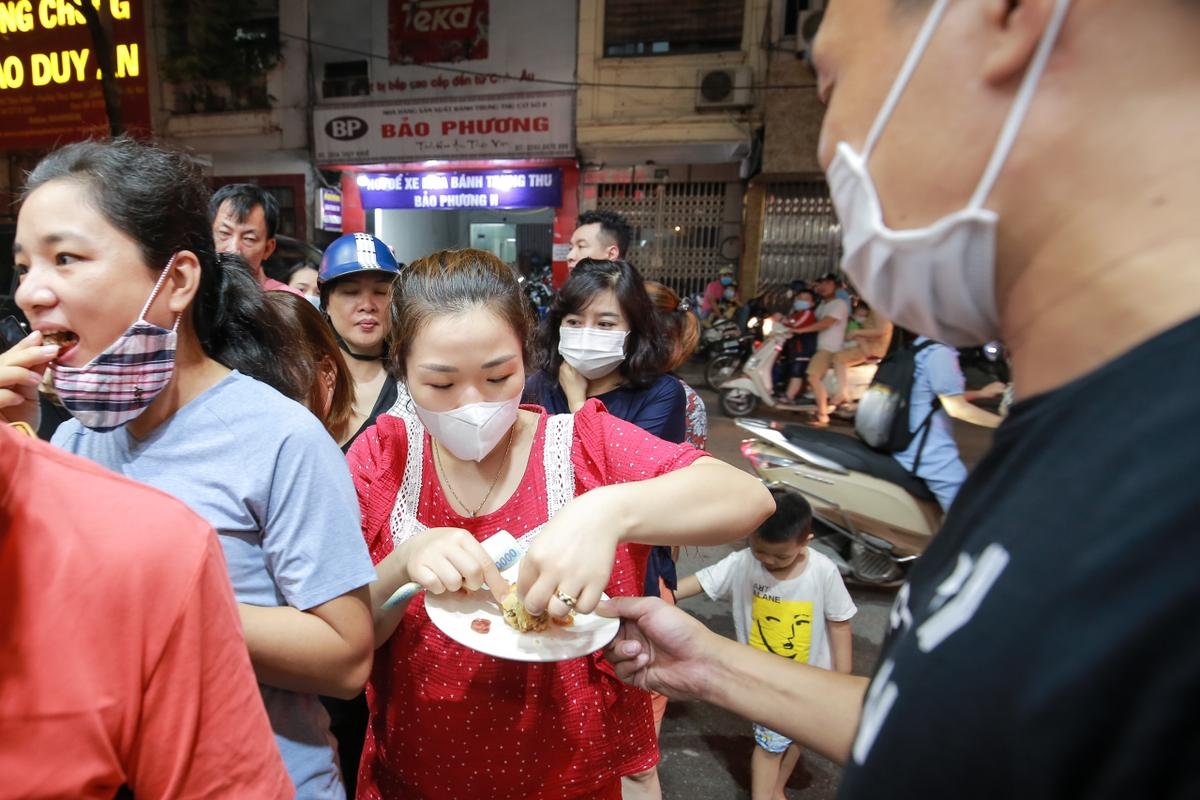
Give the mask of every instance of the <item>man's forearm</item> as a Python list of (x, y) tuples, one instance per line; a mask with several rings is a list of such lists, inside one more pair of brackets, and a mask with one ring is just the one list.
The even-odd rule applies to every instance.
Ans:
[(842, 764), (848, 759), (860, 719), (863, 702), (869, 681), (865, 678), (830, 671), (795, 662), (715, 636), (706, 700), (748, 719), (762, 724)]
[(804, 333), (821, 332), (831, 327), (840, 320), (836, 318), (831, 317), (798, 329), (794, 332), (799, 333)]
[(983, 427), (994, 428), (998, 427), (1003, 420), (1000, 416), (992, 413), (973, 405), (962, 395), (955, 396), (941, 396), (940, 399), (943, 409), (953, 418)]

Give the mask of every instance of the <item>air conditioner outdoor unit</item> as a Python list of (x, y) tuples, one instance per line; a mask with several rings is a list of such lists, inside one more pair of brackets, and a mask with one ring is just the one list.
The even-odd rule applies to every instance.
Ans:
[(825, 11), (825, 0), (809, 0), (807, 7), (799, 9), (796, 29), (797, 37), (797, 57), (811, 61), (811, 50)]
[(723, 110), (745, 108), (753, 105), (752, 96), (753, 73), (749, 66), (736, 66), (734, 67), (698, 71), (695, 104), (696, 110)]

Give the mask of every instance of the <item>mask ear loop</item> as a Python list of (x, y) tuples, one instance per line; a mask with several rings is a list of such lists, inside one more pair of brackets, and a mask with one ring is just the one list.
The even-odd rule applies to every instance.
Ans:
[(879, 139), (883, 130), (898, 104), (920, 61), (923, 57), (949, 5), (949, 0), (937, 0), (926, 19), (883, 105), (872, 126), (863, 149), (862, 160), (865, 164)]
[(1004, 125), (998, 137), (995, 149), (968, 207), (971, 211), (981, 208), (988, 197), (1009, 155), (1032, 102), (1033, 97), (1063, 25), (1070, 6), (1070, 0), (1058, 0), (1057, 4), (1020, 87)]
[[(150, 296), (143, 307), (138, 318), (139, 322), (145, 321), (145, 316), (157, 296), (170, 272), (178, 253), (174, 253), (170, 258), (160, 274), (158, 279)], [(172, 332), (177, 332), (183, 314), (177, 314), (175, 322), (172, 328)]]

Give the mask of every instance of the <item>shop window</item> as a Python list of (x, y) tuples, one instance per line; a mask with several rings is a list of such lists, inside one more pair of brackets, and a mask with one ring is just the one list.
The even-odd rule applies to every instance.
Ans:
[(741, 50), (744, 9), (744, 0), (684, 0), (667, 4), (660, 0), (605, 0), (604, 53), (606, 57), (647, 56), (734, 51)]
[(353, 61), (327, 62), (324, 66), (324, 74), (322, 82), (322, 97), (327, 98), (370, 95), (370, 82), (367, 59)]
[(279, 207), (279, 219), (276, 235), (305, 239), (307, 230), (304, 218), (307, 211), (299, 195), (304, 189), (304, 177), (298, 176), (223, 176), (214, 180), (212, 187), (214, 191), (224, 185), (234, 183), (254, 183), (274, 197)]
[(694, 181), (683, 183), (637, 183), (601, 184), (597, 186), (597, 208), (612, 210), (622, 214), (634, 229), (633, 241), (627, 256), (647, 278), (664, 283), (684, 297), (699, 294), (716, 275), (720, 267), (736, 261), (738, 223), (738, 209), (741, 200), (730, 196), (727, 183), (716, 181)]
[(161, 60), (162, 73), (171, 84), (172, 110), (179, 114), (268, 109), (274, 99), (268, 92), (268, 76), (282, 58), (282, 45), (279, 34), (279, 0), (164, 0), (164, 24), (165, 52)]
[(291, 186), (263, 186), (263, 189), (270, 193), (278, 201), (280, 211), (277, 235), (297, 237), (297, 213), (295, 191)]
[(767, 286), (784, 286), (794, 278), (810, 281), (822, 275), (838, 271), (841, 258), (841, 229), (836, 217), (826, 181), (818, 179), (810, 181), (771, 183), (766, 190), (759, 274), (760, 283)]
[(808, 9), (809, 4), (808, 0), (785, 0), (784, 6), (783, 27), (782, 33), (785, 38), (795, 38), (797, 32), (799, 11)]

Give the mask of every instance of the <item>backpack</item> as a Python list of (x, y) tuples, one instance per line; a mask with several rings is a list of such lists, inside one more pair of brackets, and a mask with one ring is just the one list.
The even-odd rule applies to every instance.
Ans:
[[(917, 353), (936, 342), (927, 341), (917, 346), (901, 345), (881, 361), (872, 382), (859, 402), (855, 418), (855, 430), (860, 439), (875, 450), (886, 453), (902, 452), (907, 449), (917, 434), (923, 431), (927, 437), (932, 417), (940, 405), (936, 398), (928, 415), (915, 431), (909, 431), (911, 395), (915, 379)], [(919, 462), (919, 453), (914, 472)]]

